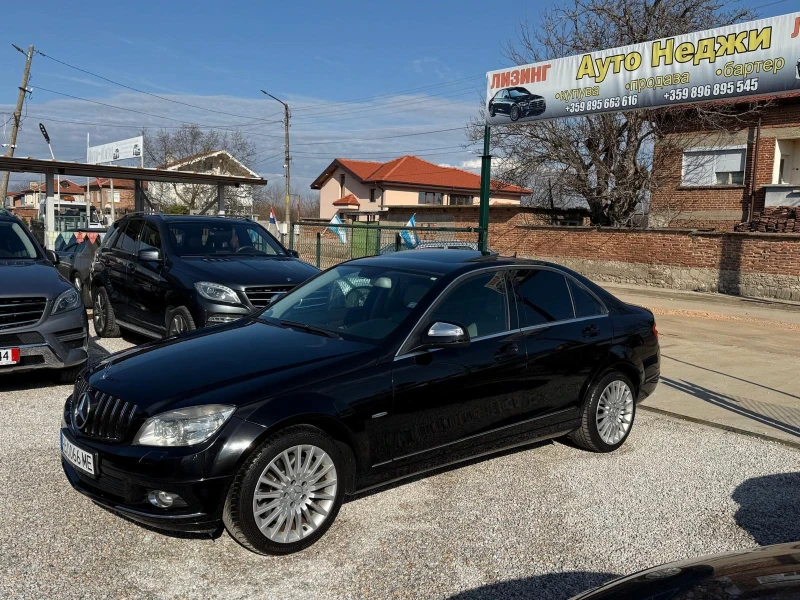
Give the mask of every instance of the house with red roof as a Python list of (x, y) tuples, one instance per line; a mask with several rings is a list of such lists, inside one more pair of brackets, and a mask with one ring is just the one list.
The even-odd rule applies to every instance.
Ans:
[[(5, 204), (7, 208), (23, 208), (38, 209), (40, 203), (46, 200), (46, 190), (44, 181), (38, 182), (29, 182), (29, 185), (24, 189), (17, 191), (8, 192)], [(79, 201), (83, 201), (85, 193), (85, 189), (71, 180), (62, 177), (60, 180), (56, 180), (56, 188), (54, 191), (56, 198), (63, 202)]]
[[(341, 217), (359, 221), (369, 221), (380, 220), (380, 215), (388, 211), (389, 207), (422, 205), (459, 206), (479, 204), (480, 192), (480, 176), (460, 169), (433, 164), (414, 156), (404, 156), (385, 163), (340, 158), (335, 159), (311, 185), (311, 189), (320, 190), (320, 218), (329, 219), (338, 213)], [(520, 205), (522, 197), (532, 194), (531, 190), (492, 179), (490, 204)]]

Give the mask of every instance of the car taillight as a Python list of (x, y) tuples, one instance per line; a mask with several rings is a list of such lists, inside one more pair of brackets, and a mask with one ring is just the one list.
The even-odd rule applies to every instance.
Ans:
[(654, 336), (658, 339), (659, 335), (655, 321), (652, 326), (652, 331)]

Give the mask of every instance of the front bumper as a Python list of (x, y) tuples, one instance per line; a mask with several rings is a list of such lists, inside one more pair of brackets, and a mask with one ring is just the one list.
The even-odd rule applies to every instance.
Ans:
[(78, 366), (86, 363), (88, 358), (88, 322), (86, 311), (80, 308), (56, 315), (48, 315), (35, 325), (23, 328), (3, 329), (0, 333), (0, 347), (18, 347), (20, 351), (20, 362), (12, 366), (0, 366), (0, 374), (25, 372), (40, 369), (62, 369)]
[[(241, 463), (262, 432), (262, 427), (233, 417), (212, 440), (196, 447), (170, 448), (103, 443), (75, 435), (64, 419), (60, 432), (77, 447), (94, 454), (96, 475), (93, 477), (73, 467), (62, 455), (61, 460), (64, 473), (74, 489), (99, 504), (132, 520), (158, 529), (187, 532), (214, 532), (221, 526), (222, 511), (227, 491)], [(186, 505), (164, 509), (153, 506), (148, 499), (148, 492), (160, 490), (180, 495)]]
[(245, 317), (251, 313), (254, 309), (243, 305), (234, 305), (217, 303), (204, 298), (197, 293), (191, 312), (194, 320), (197, 327), (209, 326), (223, 324), (227, 322), (231, 322), (237, 319)]

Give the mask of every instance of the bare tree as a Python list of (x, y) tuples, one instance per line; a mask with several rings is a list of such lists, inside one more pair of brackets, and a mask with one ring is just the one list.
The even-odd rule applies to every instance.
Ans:
[[(185, 124), (179, 129), (172, 131), (162, 129), (155, 132), (143, 131), (144, 141), (145, 164), (150, 167), (166, 167), (175, 162), (189, 157), (217, 150), (226, 150), (237, 160), (246, 166), (254, 164), (257, 156), (256, 146), (239, 131), (229, 132), (221, 132), (214, 130), (204, 130), (193, 124)], [(149, 188), (149, 199), (163, 210), (177, 212), (201, 210), (213, 204), (217, 194), (216, 186), (193, 184), (173, 184), (153, 185)], [(255, 194), (256, 186), (240, 186), (239, 188), (228, 186), (226, 190), (226, 205), (228, 212), (235, 214), (249, 211), (250, 200)]]
[[(584, 199), (589, 206), (593, 224), (629, 225), (633, 215), (649, 201), (652, 175), (656, 170), (653, 148), (672, 109), (641, 110), (535, 122), (493, 128), (493, 155), (500, 157), (499, 178), (530, 186), (537, 176), (546, 175), (559, 181), (560, 193)], [(519, 27), (517, 40), (508, 44), (504, 54), (517, 65), (538, 62), (646, 41), (734, 23), (754, 18), (753, 11), (740, 5), (737, 0), (565, 0), (556, 7), (547, 11), (535, 22), (523, 21)], [(689, 110), (689, 116), (711, 125), (722, 126), (732, 118), (730, 109), (709, 106)], [(470, 137), (475, 140), (482, 136), (482, 123), (474, 122)]]
[[(285, 188), (283, 182), (274, 182), (256, 189), (254, 194), (253, 213), (261, 219), (269, 219), (270, 208), (274, 210), (277, 221), (285, 221)], [(295, 221), (302, 219), (319, 217), (319, 193), (309, 190), (299, 191), (295, 189), (290, 194), (291, 199), (290, 220)]]

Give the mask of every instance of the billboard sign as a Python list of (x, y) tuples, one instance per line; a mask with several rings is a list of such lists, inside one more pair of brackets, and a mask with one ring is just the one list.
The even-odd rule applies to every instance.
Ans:
[(637, 109), (670, 106), (767, 94), (774, 95), (800, 90), (800, 12), (771, 18), (549, 61), (487, 72), (486, 124), (496, 125)]
[(87, 163), (92, 164), (99, 164), (108, 163), (119, 160), (134, 158), (141, 159), (143, 151), (143, 136), (137, 137), (87, 148)]

